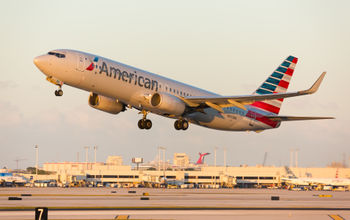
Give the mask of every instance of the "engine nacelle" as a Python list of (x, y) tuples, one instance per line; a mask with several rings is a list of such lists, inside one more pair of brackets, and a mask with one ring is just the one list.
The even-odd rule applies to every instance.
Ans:
[(165, 93), (157, 93), (153, 94), (150, 100), (150, 104), (155, 108), (157, 108), (157, 110), (160, 110), (166, 114), (180, 116), (185, 112), (186, 106), (186, 105), (182, 100), (175, 96)]
[(125, 105), (111, 98), (110, 98), (93, 93), (91, 93), (88, 101), (89, 105), (94, 108), (105, 112), (113, 114), (117, 114), (121, 112), (121, 111), (125, 111)]

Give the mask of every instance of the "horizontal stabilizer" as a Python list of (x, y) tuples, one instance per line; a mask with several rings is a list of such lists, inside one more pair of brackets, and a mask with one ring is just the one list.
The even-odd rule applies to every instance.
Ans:
[(308, 120), (312, 120), (329, 119), (334, 119), (334, 117), (311, 117), (295, 116), (264, 116), (274, 121), (291, 121)]

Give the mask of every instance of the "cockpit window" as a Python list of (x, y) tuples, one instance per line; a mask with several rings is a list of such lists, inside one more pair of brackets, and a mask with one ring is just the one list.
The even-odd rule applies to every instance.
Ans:
[(47, 53), (49, 54), (47, 55), (53, 55), (59, 58), (65, 58), (65, 55), (57, 52), (53, 52), (51, 51)]

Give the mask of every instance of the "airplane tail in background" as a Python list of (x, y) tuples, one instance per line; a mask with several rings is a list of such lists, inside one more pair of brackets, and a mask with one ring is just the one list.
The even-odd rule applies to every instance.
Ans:
[[(288, 56), (283, 62), (268, 78), (253, 94), (257, 95), (258, 94), (263, 95), (267, 94), (280, 93), (285, 93), (287, 90), (294, 71), (296, 65), (298, 60), (299, 59), (293, 56)], [(282, 105), (283, 99), (275, 99), (277, 100), (257, 101), (250, 105), (253, 106), (271, 114), (278, 114)]]
[(197, 162), (196, 161), (197, 166), (199, 164), (203, 164), (204, 162), (204, 158), (205, 156), (211, 154), (209, 153), (203, 153), (205, 154), (199, 153), (199, 158)]

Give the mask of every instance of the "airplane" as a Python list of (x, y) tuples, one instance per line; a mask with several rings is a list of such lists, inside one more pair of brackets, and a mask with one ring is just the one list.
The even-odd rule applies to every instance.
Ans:
[(295, 185), (303, 186), (310, 185), (324, 185), (336, 187), (341, 187), (350, 186), (350, 179), (346, 178), (339, 178), (338, 175), (338, 170), (337, 168), (335, 178), (315, 178), (309, 177), (303, 178), (299, 178), (287, 167), (285, 167), (285, 168), (289, 174), (287, 177), (280, 178), (288, 184)]
[(28, 182), (23, 176), (15, 175), (12, 173), (5, 171), (1, 170), (0, 173), (0, 183), (6, 185), (24, 185)]
[(196, 161), (196, 165), (203, 164), (204, 164), (204, 160), (205, 156), (209, 155), (211, 153), (203, 153), (203, 154), (199, 152), (199, 158), (197, 162)]
[(34, 64), (45, 74), (48, 81), (59, 87), (54, 94), (61, 97), (63, 93), (62, 87), (64, 84), (90, 92), (88, 103), (91, 107), (108, 113), (115, 114), (134, 108), (140, 111), (143, 116), (138, 122), (138, 128), (149, 130), (152, 126), (152, 121), (146, 118), (149, 112), (177, 120), (173, 123), (176, 130), (188, 130), (189, 122), (207, 128), (230, 131), (251, 131), (260, 132), (264, 130), (278, 128), (282, 121), (311, 120), (318, 119), (333, 119), (333, 117), (313, 117), (283, 116), (278, 114), (285, 98), (312, 94), (317, 91), (326, 73), (324, 71), (309, 89), (295, 92), (286, 92), (297, 62), (298, 58), (289, 55), (277, 68), (258, 88), (252, 95), (223, 96), (152, 73), (99, 56), (79, 51), (67, 49), (58, 49), (34, 58)]

